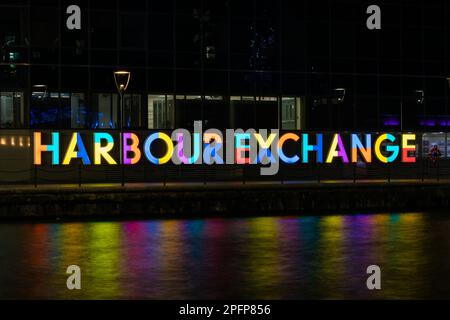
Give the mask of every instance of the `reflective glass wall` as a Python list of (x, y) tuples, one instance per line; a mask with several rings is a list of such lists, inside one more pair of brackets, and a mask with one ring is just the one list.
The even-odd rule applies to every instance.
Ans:
[[(289, 1), (267, 0), (112, 0), (105, 2), (90, 0), (0, 0), (0, 91), (2, 95), (0, 107), (0, 128), (117, 128), (120, 114), (120, 103), (112, 76), (113, 70), (126, 69), (133, 74), (124, 102), (124, 126), (131, 128), (180, 127), (191, 128), (194, 120), (202, 120), (204, 127), (267, 126), (288, 129), (324, 130), (387, 130), (446, 131), (450, 124), (449, 96), (450, 58), (450, 4), (443, 0), (377, 1), (382, 11), (382, 30), (367, 30), (367, 6), (374, 3), (358, 0), (319, 0)], [(76, 3), (82, 9), (81, 30), (66, 29), (67, 6)]]

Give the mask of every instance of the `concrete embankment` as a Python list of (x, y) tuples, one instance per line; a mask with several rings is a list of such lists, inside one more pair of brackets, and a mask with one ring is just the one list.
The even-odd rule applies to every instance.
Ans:
[(156, 185), (110, 186), (88, 186), (79, 188), (75, 186), (41, 186), (37, 188), (9, 188), (0, 190), (0, 219), (45, 218), (51, 219), (58, 218), (96, 218), (163, 217), (217, 216), (264, 215), (300, 215), (346, 213), (433, 210), (442, 210), (450, 207), (450, 183), (442, 182), (392, 183), (380, 182), (376, 183), (273, 184), (251, 184), (241, 185), (237, 184), (197, 185), (190, 184), (161, 186)]

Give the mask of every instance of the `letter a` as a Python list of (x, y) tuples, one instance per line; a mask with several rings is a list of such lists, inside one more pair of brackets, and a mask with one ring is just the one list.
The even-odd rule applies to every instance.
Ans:
[(381, 10), (379, 6), (375, 5), (372, 5), (368, 7), (366, 12), (367, 14), (371, 14), (368, 18), (366, 24), (368, 29), (371, 30), (377, 29), (380, 30), (381, 28)]
[(374, 289), (380, 290), (381, 288), (381, 270), (379, 266), (375, 265), (372, 265), (367, 268), (367, 274), (371, 274), (369, 278), (367, 279), (366, 284), (368, 289), (371, 290), (376, 290)]
[(81, 10), (79, 6), (75, 5), (71, 5), (67, 8), (66, 12), (67, 14), (71, 14), (67, 19), (66, 25), (69, 30), (81, 30)]
[(68, 278), (66, 283), (69, 290), (80, 290), (81, 288), (81, 270), (79, 266), (73, 265), (68, 267), (66, 272), (67, 274), (71, 274)]

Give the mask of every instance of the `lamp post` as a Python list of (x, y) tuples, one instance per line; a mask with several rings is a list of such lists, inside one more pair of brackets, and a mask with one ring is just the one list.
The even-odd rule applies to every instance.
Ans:
[(120, 119), (119, 123), (120, 135), (120, 154), (121, 176), (121, 180), (122, 186), (124, 186), (124, 182), (123, 151), (123, 136), (122, 138), (123, 133), (124, 111), (124, 95), (128, 87), (131, 77), (131, 73), (128, 71), (124, 71), (114, 71), (114, 78), (115, 82), (120, 98)]

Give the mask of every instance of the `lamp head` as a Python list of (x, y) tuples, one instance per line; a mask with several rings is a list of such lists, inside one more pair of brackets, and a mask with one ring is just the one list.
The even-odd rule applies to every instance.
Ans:
[(118, 90), (120, 94), (122, 94), (127, 90), (131, 77), (131, 73), (128, 71), (115, 71), (114, 74), (114, 78), (117, 89)]
[(37, 85), (33, 85), (32, 88), (32, 95), (33, 97), (37, 97), (38, 99), (42, 99), (46, 97), (48, 88), (47, 85), (43, 84), (39, 84)]

